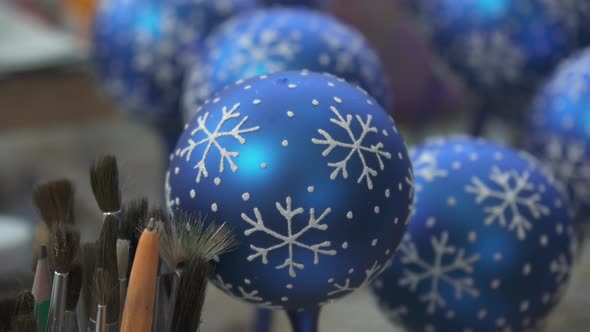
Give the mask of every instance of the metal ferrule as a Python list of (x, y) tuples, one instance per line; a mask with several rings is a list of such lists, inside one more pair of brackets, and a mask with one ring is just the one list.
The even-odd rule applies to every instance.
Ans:
[(108, 216), (115, 216), (119, 221), (119, 226), (121, 222), (122, 211), (120, 209), (119, 211), (109, 212), (102, 212), (103, 222), (103, 224), (107, 217)]
[(107, 310), (106, 306), (100, 305), (98, 305), (97, 310), (97, 314), (96, 319), (95, 332), (106, 332), (107, 325), (106, 322), (106, 318)]
[(79, 332), (78, 322), (77, 315), (75, 311), (65, 311), (64, 316), (64, 326), (63, 331), (66, 332)]
[(63, 331), (65, 306), (66, 299), (67, 283), (68, 273), (63, 274), (56, 271), (54, 275), (50, 303), (48, 318), (47, 332), (59, 332)]

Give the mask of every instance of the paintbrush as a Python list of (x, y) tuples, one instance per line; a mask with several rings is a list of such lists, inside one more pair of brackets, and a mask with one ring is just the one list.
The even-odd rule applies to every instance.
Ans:
[(45, 244), (42, 244), (40, 248), (40, 253), (36, 269), (32, 288), (32, 292), (35, 302), (35, 306), (34, 313), (37, 319), (37, 324), (40, 331), (46, 331), (47, 327), (47, 322), (49, 310), (49, 306), (51, 291), (51, 280), (47, 257), (47, 249)]
[(97, 253), (96, 242), (87, 243), (82, 246), (81, 255), (83, 267), (82, 286), (82, 295), (83, 304), (82, 308), (85, 313), (81, 314), (81, 318), (80, 322), (83, 331), (87, 330), (94, 331), (95, 325), (96, 310), (97, 308), (94, 298), (94, 274), (96, 266), (96, 259)]
[(112, 287), (114, 280), (112, 277), (110, 272), (102, 268), (98, 267), (97, 268), (94, 275), (94, 284), (95, 296), (97, 303), (96, 315), (95, 320), (96, 324), (94, 332), (116, 331), (116, 324), (109, 324), (109, 311), (109, 307), (113, 305), (113, 298), (118, 298), (117, 294), (113, 291)]
[[(161, 259), (159, 259), (158, 266), (156, 284), (156, 290), (153, 319), (152, 332), (158, 332), (166, 329), (168, 317), (167, 316), (168, 311), (166, 310), (169, 305), (162, 284), (163, 281), (162, 276), (163, 265)], [(170, 216), (162, 207), (155, 207), (150, 210), (149, 215), (153, 219), (158, 221), (156, 224), (156, 230), (169, 222)]]
[[(235, 243), (231, 230), (223, 224), (219, 226), (214, 223), (205, 226), (205, 220), (199, 217), (195, 219), (187, 214), (181, 213), (167, 225), (159, 229), (160, 241), (160, 254), (162, 258), (174, 273), (172, 283), (170, 306), (171, 323), (168, 327), (170, 331), (177, 331), (172, 326), (179, 326), (177, 320), (189, 322), (199, 321), (205, 294), (209, 264), (215, 257), (232, 249)], [(188, 290), (182, 289), (179, 293), (180, 286), (185, 278), (194, 281), (192, 288)], [(191, 317), (187, 316), (186, 311), (188, 307), (177, 308), (179, 303), (190, 304), (193, 308)], [(203, 272), (191, 271), (192, 276), (185, 276), (189, 263), (193, 265), (189, 268), (205, 270)], [(196, 299), (191, 299), (184, 297), (180, 301), (180, 294), (185, 292), (189, 291)], [(204, 273), (201, 278), (200, 273)]]
[(48, 332), (52, 332), (63, 331), (63, 325), (68, 277), (73, 261), (78, 251), (80, 237), (79, 230), (73, 225), (65, 223), (57, 223), (52, 227), (50, 241), (53, 247), (53, 252), (55, 264), (55, 270), (51, 295), (48, 319)]
[(76, 309), (80, 295), (82, 283), (82, 275), (83, 273), (81, 263), (77, 258), (72, 265), (68, 278), (68, 286), (66, 296), (64, 324), (64, 332), (77, 332), (79, 331), (77, 314)]
[[(139, 238), (145, 227), (145, 222), (148, 218), (148, 201), (145, 197), (127, 202), (123, 207), (122, 218), (119, 230), (119, 239), (126, 239), (130, 240), (130, 255), (129, 267), (132, 266)], [(126, 271), (128, 276), (130, 271)]]
[(131, 272), (128, 291), (121, 324), (120, 332), (131, 332), (135, 331), (146, 332), (151, 331), (152, 327), (155, 297), (158, 262), (159, 238), (154, 228), (156, 221), (151, 219), (142, 234), (139, 241), (135, 260)]
[(103, 215), (103, 222), (107, 215), (115, 215), (119, 220), (121, 216), (121, 194), (119, 186), (119, 177), (116, 157), (109, 155), (98, 158), (93, 162), (90, 168), (90, 179), (91, 185), (97, 204)]
[(128, 278), (127, 274), (129, 263), (129, 258), (130, 240), (124, 239), (117, 239), (116, 245), (117, 263), (119, 286), (120, 298), (119, 296), (120, 306), (120, 312), (123, 311), (126, 295), (128, 284)]
[(99, 290), (105, 291), (107, 289), (111, 292), (116, 292), (117, 296), (101, 294), (96, 295), (107, 300), (106, 307), (106, 324), (110, 326), (119, 322), (119, 313), (120, 309), (117, 258), (117, 248), (118, 218), (111, 214), (107, 214), (103, 223), (100, 234), (97, 246), (96, 269), (103, 269), (101, 280), (109, 280), (112, 284), (107, 287), (101, 287)]
[(17, 299), (14, 297), (7, 297), (0, 300), (0, 331), (6, 331), (10, 329), (10, 324), (15, 312), (16, 305)]
[[(45, 182), (38, 185), (33, 189), (33, 202), (40, 216), (46, 227), (41, 225), (37, 226), (36, 237), (33, 260), (36, 261), (39, 257), (35, 257), (39, 252), (40, 244), (47, 244), (50, 253), (53, 249), (48, 245), (50, 233), (52, 226), (61, 222), (73, 224), (74, 220), (74, 187), (70, 181), (65, 179), (59, 179)], [(50, 274), (54, 272), (54, 267), (53, 256), (49, 255), (48, 260)]]
[(10, 330), (14, 332), (37, 332), (37, 324), (36, 319), (34, 314), (34, 310), (35, 302), (33, 294), (29, 291), (25, 291), (18, 295), (16, 303), (15, 311), (10, 324), (11, 328)]

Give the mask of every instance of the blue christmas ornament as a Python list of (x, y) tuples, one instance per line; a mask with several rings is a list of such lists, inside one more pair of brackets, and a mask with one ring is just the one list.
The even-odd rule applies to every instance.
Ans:
[(377, 276), (391, 257), (403, 235), (413, 193), (413, 178), (410, 161), (403, 141), (393, 121), (374, 99), (361, 90), (333, 76), (302, 71), (275, 73), (250, 79), (230, 87), (205, 106), (186, 127), (171, 158), (167, 180), (167, 196), (171, 210), (180, 209), (193, 214), (208, 214), (208, 220), (225, 223), (234, 229), (240, 244), (236, 251), (221, 256), (213, 282), (226, 293), (259, 306), (292, 310), (313, 307), (330, 300), (338, 298), (366, 285)]
[(382, 309), (391, 319), (401, 323), (411, 331), (515, 331), (528, 330), (541, 323), (563, 294), (570, 276), (575, 239), (566, 199), (549, 174), (529, 155), (469, 137), (434, 141), (417, 147), (412, 154), (415, 176), (415, 202), (407, 233), (397, 252), (392, 266), (383, 273), (373, 286)]
[(522, 93), (521, 88), (533, 88), (535, 83), (551, 71), (560, 60), (581, 46), (583, 30), (587, 28), (590, 17), (590, 11), (581, 10), (588, 4), (587, 0), (455, 0), (419, 0), (419, 12), (425, 19), (430, 29), (434, 46), (456, 72), (483, 93)]
[(384, 76), (385, 71), (376, 53), (361, 34), (352, 28), (327, 15), (304, 9), (262, 9), (261, 10), (241, 15), (229, 21), (207, 39), (206, 47), (193, 68), (186, 86), (184, 114), (187, 121), (198, 111), (198, 107), (215, 93), (236, 81), (264, 74), (281, 71), (306, 69), (311, 71), (331, 73), (363, 88), (385, 108), (389, 108), (388, 82)]
[(124, 1), (112, 0), (102, 0), (95, 19), (93, 43), (93, 54), (97, 75), (107, 95), (115, 101), (125, 111), (133, 115), (149, 121), (160, 121), (180, 117), (179, 102), (184, 73), (187, 65), (193, 62), (197, 47), (213, 28), (234, 14), (253, 8), (257, 4), (257, 0), (128, 0)]
[(584, 224), (590, 224), (590, 49), (581, 52), (562, 64), (539, 93), (533, 105), (528, 121), (528, 149), (542, 160), (567, 187), (571, 203), (577, 222)]

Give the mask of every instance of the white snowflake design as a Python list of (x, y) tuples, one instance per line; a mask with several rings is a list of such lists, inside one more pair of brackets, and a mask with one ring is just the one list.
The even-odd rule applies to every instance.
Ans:
[(357, 286), (351, 288), (351, 281), (348, 277), (345, 281), (343, 285), (336, 283), (334, 285), (335, 290), (328, 293), (328, 296), (332, 296), (344, 292), (348, 293), (365, 287), (372, 283), (374, 279), (380, 275), (382, 271), (383, 271), (389, 266), (391, 262), (382, 266), (376, 260), (370, 268), (365, 270), (365, 277), (361, 283)]
[(554, 172), (557, 177), (571, 188), (574, 194), (570, 198), (574, 205), (574, 209), (578, 208), (581, 204), (590, 205), (590, 164), (585, 158), (586, 146), (584, 142), (571, 140), (566, 141), (552, 135), (547, 142), (543, 156), (543, 162)]
[[(420, 296), (420, 301), (427, 303), (427, 312), (434, 313), (438, 307), (442, 308), (446, 306), (446, 302), (440, 291), (440, 287), (443, 282), (454, 288), (456, 298), (460, 300), (464, 293), (474, 297), (479, 297), (479, 291), (473, 287), (474, 281), (469, 275), (474, 271), (473, 264), (479, 260), (480, 255), (476, 254), (466, 257), (464, 249), (459, 249), (452, 245), (448, 244), (449, 236), (447, 232), (443, 232), (439, 239), (432, 235), (430, 242), (434, 253), (433, 262), (429, 262), (421, 258), (416, 246), (407, 234), (399, 247), (400, 261), (404, 266), (412, 265), (418, 268), (419, 271), (407, 268), (404, 268), (402, 277), (398, 280), (398, 284), (403, 287), (407, 287), (412, 291), (416, 291), (419, 284), (423, 282), (429, 283), (429, 291)], [(448, 255), (454, 255), (451, 263), (445, 264), (444, 259)], [(456, 278), (457, 272), (463, 272), (464, 276)]]
[(558, 301), (564, 294), (567, 289), (569, 276), (570, 276), (571, 266), (564, 254), (560, 254), (556, 259), (552, 260), (549, 267), (551, 272), (554, 276), (557, 287), (556, 291), (553, 295), (553, 301)]
[(348, 114), (345, 119), (334, 106), (329, 107), (337, 118), (330, 118), (330, 122), (345, 130), (352, 142), (341, 142), (336, 140), (325, 130), (319, 128), (318, 133), (324, 137), (324, 139), (312, 138), (312, 143), (320, 145), (327, 145), (326, 149), (322, 152), (322, 156), (326, 157), (337, 147), (351, 150), (344, 159), (338, 162), (332, 162), (328, 163), (328, 167), (333, 167), (334, 169), (329, 178), (335, 180), (341, 172), (344, 179), (348, 178), (347, 166), (349, 161), (356, 155), (363, 166), (363, 170), (357, 180), (357, 184), (366, 181), (368, 189), (373, 190), (373, 184), (372, 177), (379, 175), (377, 170), (369, 166), (366, 160), (365, 153), (372, 154), (376, 157), (379, 163), (379, 170), (384, 170), (385, 166), (382, 158), (391, 159), (391, 153), (382, 150), (384, 146), (381, 141), (375, 145), (364, 146), (363, 142), (369, 133), (375, 134), (378, 132), (376, 127), (371, 126), (372, 119), (372, 115), (367, 115), (367, 119), (363, 120), (360, 115), (356, 115), (356, 120), (363, 130), (357, 138), (352, 130), (352, 122), (353, 116)]
[[(580, 101), (582, 97), (586, 96), (590, 90), (590, 61), (588, 55), (588, 51), (584, 51), (561, 64), (555, 72), (560, 73), (551, 81), (547, 87), (551, 101), (564, 95), (569, 99), (575, 102)], [(559, 112), (561, 104), (553, 104), (549, 107), (556, 108)]]
[(503, 33), (498, 31), (491, 33), (482, 33), (474, 32), (466, 38), (465, 44), (459, 46), (459, 52), (467, 52), (464, 55), (466, 65), (478, 74), (478, 78), (483, 84), (491, 85), (504, 80), (510, 82), (517, 80), (520, 76), (525, 62), (524, 56), (521, 50)]
[(214, 284), (215, 284), (225, 292), (232, 295), (234, 297), (242, 300), (251, 302), (256, 303), (261, 306), (268, 308), (280, 308), (280, 306), (275, 306), (269, 301), (265, 301), (259, 294), (259, 290), (255, 290), (247, 291), (243, 286), (237, 286), (235, 289), (238, 293), (234, 292), (234, 288), (231, 283), (225, 283), (222, 277), (218, 273), (215, 279), (212, 280)]
[(276, 202), (276, 208), (287, 222), (288, 230), (288, 235), (281, 234), (267, 227), (258, 208), (254, 208), (255, 221), (244, 213), (241, 214), (241, 218), (253, 227), (243, 232), (247, 236), (259, 231), (264, 233), (282, 242), (267, 248), (257, 247), (251, 244), (250, 247), (256, 253), (247, 257), (248, 262), (260, 257), (263, 264), (268, 264), (268, 254), (273, 251), (280, 249), (284, 247), (288, 247), (288, 256), (282, 264), (275, 267), (278, 269), (289, 268), (289, 275), (294, 278), (296, 277), (296, 269), (303, 269), (304, 265), (295, 261), (295, 255), (294, 248), (296, 247), (311, 251), (314, 255), (314, 264), (319, 264), (319, 254), (334, 256), (337, 250), (328, 249), (331, 245), (331, 241), (325, 241), (321, 243), (310, 245), (300, 242), (299, 238), (307, 232), (315, 229), (316, 230), (324, 231), (328, 229), (328, 225), (320, 223), (331, 212), (330, 208), (325, 209), (321, 215), (316, 218), (314, 208), (309, 209), (309, 215), (308, 224), (296, 233), (293, 229), (293, 219), (298, 215), (302, 214), (306, 211), (300, 207), (293, 210), (291, 197), (287, 197), (285, 208), (278, 202)]
[(465, 187), (466, 192), (476, 195), (475, 201), (479, 204), (489, 200), (493, 200), (497, 201), (498, 205), (489, 205), (484, 208), (484, 212), (489, 215), (484, 221), (486, 225), (492, 225), (496, 220), (501, 227), (507, 227), (509, 231), (515, 231), (519, 240), (524, 240), (528, 231), (532, 230), (532, 220), (524, 215), (522, 210), (528, 210), (533, 219), (538, 219), (549, 214), (549, 209), (540, 203), (541, 199), (541, 195), (535, 191), (534, 185), (529, 182), (530, 173), (526, 170), (521, 174), (515, 171), (502, 172), (497, 166), (494, 166), (489, 177), (498, 189), (494, 189), (484, 183), (479, 177), (472, 177), (472, 184)]
[(415, 176), (421, 177), (427, 182), (432, 182), (438, 178), (444, 178), (448, 176), (448, 171), (443, 169), (438, 168), (437, 153), (427, 151), (422, 153), (415, 159), (413, 163), (414, 171)]
[(207, 126), (207, 120), (210, 114), (208, 112), (198, 117), (197, 121), (198, 127), (191, 132), (191, 137), (199, 133), (203, 133), (205, 137), (197, 141), (189, 138), (188, 145), (180, 151), (180, 157), (186, 157), (186, 161), (190, 161), (192, 153), (200, 144), (207, 144), (201, 158), (194, 168), (199, 170), (195, 181), (199, 183), (203, 175), (206, 179), (209, 173), (206, 167), (206, 159), (213, 146), (220, 152), (219, 172), (222, 173), (225, 167), (226, 160), (232, 172), (236, 172), (238, 167), (232, 159), (239, 156), (239, 152), (229, 151), (219, 143), (218, 139), (222, 137), (232, 137), (241, 144), (245, 144), (246, 140), (241, 134), (250, 133), (259, 130), (259, 126), (242, 129), (242, 125), (248, 120), (248, 116), (243, 117), (230, 131), (222, 131), (224, 125), (231, 120), (240, 118), (241, 113), (235, 111), (241, 106), (238, 102), (229, 110), (225, 105), (222, 109), (222, 117), (212, 132)]

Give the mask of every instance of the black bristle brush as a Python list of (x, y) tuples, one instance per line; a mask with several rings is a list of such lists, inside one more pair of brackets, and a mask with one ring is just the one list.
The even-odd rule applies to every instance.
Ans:
[(97, 307), (94, 298), (94, 274), (96, 266), (97, 246), (96, 242), (92, 242), (90, 243), (86, 243), (82, 246), (81, 253), (81, 257), (83, 269), (82, 282), (82, 292), (81, 296), (83, 301), (83, 308), (85, 312), (81, 318), (81, 325), (85, 332), (89, 326), (91, 331), (94, 331), (94, 322), (96, 315), (96, 311)]
[(113, 214), (120, 218), (121, 210), (121, 194), (119, 186), (119, 177), (116, 157), (109, 155), (98, 158), (98, 159), (93, 162), (90, 168), (90, 177), (91, 187), (95, 197), (97, 204), (103, 215), (103, 219), (108, 215), (112, 215)]
[(17, 332), (36, 332), (37, 328), (37, 322), (36, 318), (34, 314), (34, 298), (33, 294), (29, 291), (25, 291), (18, 295), (14, 312), (10, 325), (10, 331)]
[(80, 236), (79, 229), (72, 224), (64, 223), (57, 223), (52, 227), (51, 232), (50, 243), (52, 244), (55, 267), (48, 319), (48, 332), (63, 331), (64, 314), (66, 301), (68, 277), (73, 262), (79, 250), (80, 240)]
[(76, 259), (72, 265), (68, 278), (68, 285), (66, 297), (64, 325), (64, 332), (78, 332), (78, 319), (76, 309), (79, 299), (81, 291), (83, 274), (82, 267), (80, 260)]
[[(205, 288), (207, 281), (209, 262), (219, 255), (230, 250), (235, 244), (234, 238), (230, 229), (223, 224), (219, 225), (212, 223), (206, 226), (203, 218), (193, 218), (186, 214), (181, 213), (166, 225), (162, 225), (158, 230), (160, 238), (160, 256), (174, 273), (170, 299), (170, 307), (171, 323), (169, 327), (171, 331), (177, 331), (173, 326), (179, 326), (175, 320), (179, 319), (185, 322), (193, 322), (192, 327), (200, 321), (201, 310), (205, 295)], [(192, 280), (193, 285), (191, 289), (182, 288), (185, 279)], [(184, 310), (193, 305), (193, 310), (191, 316)], [(189, 292), (195, 299), (184, 297), (184, 292)], [(190, 276), (187, 275), (189, 269), (193, 269)], [(205, 270), (204, 272), (197, 271), (198, 269)], [(184, 287), (188, 287), (188, 284), (184, 283)]]
[[(108, 300), (104, 305), (106, 305), (106, 322), (108, 326), (118, 323), (119, 319), (120, 304), (117, 259), (117, 249), (118, 219), (115, 215), (106, 215), (101, 230), (97, 246), (96, 266), (96, 270), (101, 269), (103, 276), (98, 279), (109, 280), (112, 284), (108, 287), (102, 287), (96, 290), (96, 296)], [(117, 294), (113, 297), (112, 294), (101, 294), (97, 292), (101, 290), (105, 291), (106, 289)]]
[(96, 323), (94, 331), (97, 332), (104, 332), (117, 330), (117, 322), (109, 323), (109, 311), (113, 311), (110, 307), (114, 306), (114, 299), (118, 299), (118, 295), (112, 288), (113, 284), (116, 284), (115, 279), (110, 272), (98, 266), (94, 274), (94, 290), (97, 307), (95, 321)]
[[(49, 245), (50, 230), (54, 224), (62, 222), (74, 224), (74, 187), (70, 180), (64, 179), (59, 179), (41, 183), (33, 188), (33, 202), (44, 224), (37, 225), (36, 236), (33, 251), (33, 258), (34, 266), (36, 267), (41, 244)], [(54, 273), (54, 265), (53, 258), (50, 254), (48, 261), (50, 272)], [(47, 248), (51, 251), (51, 247)]]

